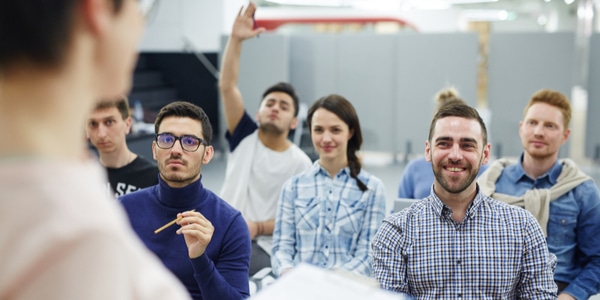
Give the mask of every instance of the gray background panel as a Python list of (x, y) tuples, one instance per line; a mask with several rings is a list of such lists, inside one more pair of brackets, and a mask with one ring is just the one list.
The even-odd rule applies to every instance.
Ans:
[[(491, 134), (493, 138), (492, 155), (498, 155), (498, 146), (502, 147), (501, 156), (518, 156), (523, 151), (518, 133), (519, 123), (523, 116), (523, 110), (533, 93), (542, 88), (548, 88), (559, 91), (570, 98), (573, 74), (575, 39), (574, 33), (493, 33), (490, 38), (490, 47), (488, 77), (489, 81), (488, 90), (488, 102), (493, 114), (492, 119)], [(560, 157), (568, 156), (568, 143), (561, 148)]]

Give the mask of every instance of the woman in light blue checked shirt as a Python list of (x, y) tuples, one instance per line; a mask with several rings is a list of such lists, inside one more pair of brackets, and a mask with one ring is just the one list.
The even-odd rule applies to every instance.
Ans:
[(383, 220), (386, 206), (384, 186), (381, 180), (363, 170), (357, 153), (362, 143), (362, 135), (359, 120), (355, 110), (351, 103), (340, 95), (332, 94), (316, 101), (309, 109), (307, 119), (313, 145), (320, 158), (306, 171), (289, 179), (283, 186), (278, 207), (273, 237), (272, 266), (274, 274), (280, 276), (300, 263), (307, 263), (330, 269), (342, 269), (368, 276), (371, 272), (371, 253), (370, 242)]

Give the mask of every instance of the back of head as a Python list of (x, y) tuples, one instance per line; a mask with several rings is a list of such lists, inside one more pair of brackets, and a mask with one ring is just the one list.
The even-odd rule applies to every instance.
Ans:
[(440, 91), (435, 95), (436, 107), (434, 114), (438, 111), (443, 107), (447, 105), (460, 104), (466, 105), (466, 102), (461, 99), (457, 90), (453, 87), (449, 87)]
[(200, 121), (202, 126), (203, 138), (207, 145), (211, 145), (212, 137), (212, 127), (209, 119), (203, 109), (196, 105), (189, 102), (183, 101), (176, 101), (168, 104), (162, 108), (158, 113), (155, 120), (155, 133), (159, 133), (159, 129), (160, 125), (165, 118), (170, 117), (185, 117)]
[(127, 97), (124, 96), (116, 100), (102, 100), (95, 105), (94, 111), (109, 108), (116, 107), (119, 112), (123, 119), (123, 120), (127, 119), (130, 115), (130, 111)]
[(477, 120), (480, 125), (482, 134), (483, 145), (487, 145), (487, 130), (485, 125), (477, 110), (465, 104), (452, 104), (443, 106), (434, 116), (430, 125), (430, 128), (428, 140), (431, 142), (434, 132), (435, 127), (438, 120), (447, 117), (458, 117), (467, 119), (472, 120)]
[(556, 107), (561, 110), (563, 117), (563, 124), (565, 129), (569, 128), (569, 126), (572, 114), (572, 110), (569, 99), (563, 94), (557, 91), (546, 89), (542, 89), (533, 94), (527, 105), (524, 110), (524, 116), (526, 115), (529, 108), (533, 105), (539, 103), (544, 103)]
[(276, 84), (271, 86), (264, 91), (262, 96), (263, 100), (268, 94), (275, 92), (282, 92), (287, 94), (292, 98), (294, 107), (294, 116), (297, 116), (299, 111), (299, 99), (294, 88), (291, 84), (283, 82), (280, 82)]
[[(7, 72), (14, 66), (24, 63), (48, 68), (60, 66), (67, 52), (68, 45), (71, 40), (77, 7), (81, 5), (81, 1), (75, 0), (2, 0), (0, 4), (0, 72)], [(116, 12), (121, 8), (123, 0), (112, 0)]]

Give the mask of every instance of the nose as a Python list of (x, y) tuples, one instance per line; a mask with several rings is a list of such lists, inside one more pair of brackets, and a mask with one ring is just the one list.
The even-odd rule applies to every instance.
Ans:
[(460, 161), (462, 158), (462, 152), (459, 144), (457, 143), (452, 146), (449, 153), (448, 158), (454, 161)]
[(331, 133), (327, 131), (325, 131), (322, 136), (323, 141), (331, 141)]
[(177, 140), (176, 140), (170, 150), (171, 153), (181, 154), (183, 151), (180, 138)]
[(543, 135), (543, 125), (541, 124), (539, 124), (534, 127), (533, 132), (536, 136)]
[(107, 135), (107, 131), (108, 131), (107, 127), (101, 124), (98, 127), (98, 136), (101, 137), (105, 137)]

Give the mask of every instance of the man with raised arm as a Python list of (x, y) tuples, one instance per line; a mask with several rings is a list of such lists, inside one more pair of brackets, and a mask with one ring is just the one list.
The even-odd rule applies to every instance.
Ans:
[(247, 223), (253, 243), (250, 270), (250, 275), (270, 265), (271, 244), (278, 199), (284, 182), (288, 179), (310, 167), (311, 161), (308, 156), (288, 139), (289, 131), (297, 126), (298, 118), (299, 100), (293, 87), (287, 83), (278, 83), (266, 89), (262, 96), (262, 100), (254, 119), (247, 113), (238, 84), (238, 77), (242, 45), (245, 40), (257, 36), (265, 28), (254, 28), (254, 14), (257, 7), (251, 2), (245, 10), (241, 9), (236, 19), (223, 56), (219, 86), (224, 109), (227, 127), (226, 138), (229, 142), (230, 152), (225, 178), (220, 196), (241, 211)]

